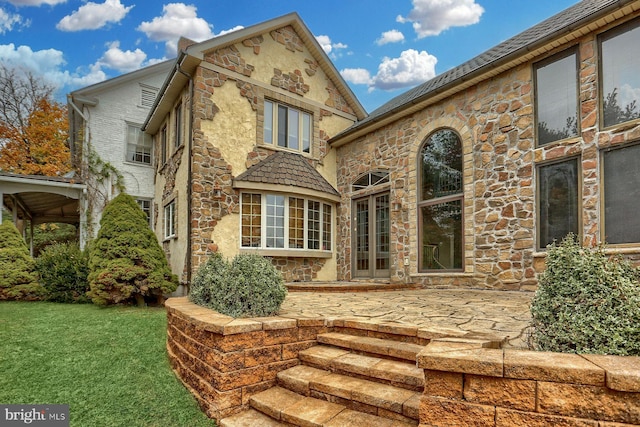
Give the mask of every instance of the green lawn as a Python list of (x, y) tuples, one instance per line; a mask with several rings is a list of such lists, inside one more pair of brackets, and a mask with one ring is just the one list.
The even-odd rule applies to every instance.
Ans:
[(195, 400), (171, 371), (165, 349), (166, 331), (166, 312), (159, 308), (101, 308), (91, 305), (74, 305), (46, 303), (1, 302), (0, 310), (0, 404), (70, 404), (71, 426), (128, 426), (188, 427), (215, 426), (199, 409)]

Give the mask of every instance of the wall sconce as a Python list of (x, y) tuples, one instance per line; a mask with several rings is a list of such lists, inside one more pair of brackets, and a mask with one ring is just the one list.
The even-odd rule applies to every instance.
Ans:
[(222, 191), (220, 186), (216, 183), (213, 188), (213, 198), (216, 199), (221, 199), (222, 197)]

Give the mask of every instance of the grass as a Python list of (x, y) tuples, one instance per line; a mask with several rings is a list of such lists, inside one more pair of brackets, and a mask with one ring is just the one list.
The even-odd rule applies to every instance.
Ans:
[(45, 303), (1, 302), (0, 310), (0, 404), (70, 404), (70, 426), (141, 426), (184, 427), (216, 426), (200, 410), (195, 400), (175, 376), (170, 367), (166, 353), (166, 312), (159, 308), (101, 308), (91, 305), (80, 305)]

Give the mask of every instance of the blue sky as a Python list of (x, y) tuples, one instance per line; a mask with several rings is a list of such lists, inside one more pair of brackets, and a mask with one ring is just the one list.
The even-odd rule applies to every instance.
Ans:
[(318, 40), (366, 109), (370, 112), (395, 96), (461, 63), (574, 4), (577, 0), (384, 0), (198, 0), (170, 3), (145, 0), (0, 0), (0, 61), (6, 65), (23, 67), (44, 78), (57, 88), (56, 97), (62, 101), (68, 92), (175, 56), (175, 46), (180, 35), (199, 41), (296, 11)]

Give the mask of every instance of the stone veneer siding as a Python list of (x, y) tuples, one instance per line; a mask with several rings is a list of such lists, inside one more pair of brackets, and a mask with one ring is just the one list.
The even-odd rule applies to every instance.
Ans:
[(207, 415), (218, 420), (246, 409), (251, 396), (276, 385), (276, 373), (299, 364), (298, 352), (316, 345), (318, 333), (341, 332), (386, 339), (394, 339), (426, 346), (417, 356), (417, 366), (424, 369), (425, 386), (420, 405), (420, 426), (544, 426), (549, 425), (606, 427), (640, 425), (640, 359), (633, 357), (565, 354), (484, 347), (490, 342), (460, 338), (444, 338), (427, 330), (407, 334), (407, 325), (383, 324), (379, 330), (369, 321), (366, 331), (357, 321), (346, 319), (305, 318), (301, 319), (278, 317), (235, 319), (193, 304), (183, 297), (167, 299), (168, 330), (167, 347), (170, 362), (176, 374), (196, 398)]
[[(637, 121), (603, 130), (599, 128), (597, 61), (597, 41), (595, 35), (587, 35), (579, 41), (579, 118), (581, 125), (581, 136), (536, 148), (535, 139), (534, 100), (532, 63), (523, 64), (338, 148), (338, 189), (343, 196), (339, 211), (338, 280), (349, 280), (351, 276), (351, 201), (362, 193), (352, 193), (350, 186), (362, 173), (383, 169), (390, 173), (391, 227), (391, 281), (420, 283), (426, 286), (446, 286), (522, 290), (533, 290), (537, 286), (536, 273), (543, 269), (545, 256), (536, 249), (536, 194), (535, 171), (537, 165), (573, 157), (580, 157), (582, 178), (581, 233), (584, 244), (591, 245), (601, 241), (601, 171), (600, 149), (640, 139), (640, 127)], [(418, 273), (418, 230), (417, 189), (419, 185), (418, 153), (426, 138), (439, 128), (451, 128), (459, 134), (463, 143), (464, 181), (464, 271), (457, 273)], [(639, 248), (631, 248), (624, 251), (632, 259), (638, 259)], [(408, 268), (403, 265), (406, 258), (411, 262)]]

